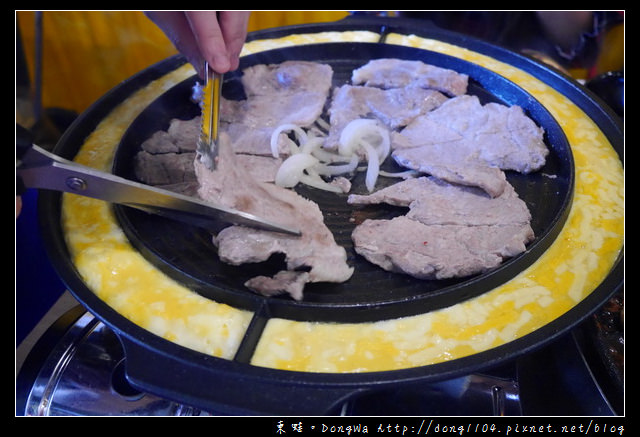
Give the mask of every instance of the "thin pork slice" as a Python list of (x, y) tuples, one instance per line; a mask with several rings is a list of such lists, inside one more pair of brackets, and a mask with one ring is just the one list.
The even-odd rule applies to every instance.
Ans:
[[(198, 137), (200, 128), (200, 116), (188, 120), (172, 119), (167, 131), (157, 131), (141, 145), (141, 151), (137, 153), (134, 159), (134, 170), (137, 180), (150, 185), (166, 188), (186, 194), (195, 194), (193, 187), (198, 185), (193, 164), (195, 156), (195, 143), (193, 139)], [(262, 129), (251, 130), (243, 128), (225, 130), (234, 141), (240, 136), (244, 138), (234, 143), (239, 165), (243, 166), (247, 172), (252, 174), (254, 178), (260, 181), (273, 182), (282, 159), (272, 157), (269, 145), (271, 132), (266, 132)], [(280, 144), (283, 151), (289, 149), (284, 139)], [(240, 127), (238, 123), (233, 127)]]
[(487, 271), (500, 265), (505, 258), (512, 257), (526, 250), (525, 242), (533, 238), (531, 230), (527, 225), (481, 226), (439, 225), (427, 225), (406, 216), (402, 216), (389, 220), (366, 220), (355, 229), (352, 235), (356, 252), (372, 263), (388, 271), (403, 273), (421, 279), (440, 279), (469, 276)]
[(394, 184), (368, 195), (349, 195), (347, 203), (357, 205), (367, 205), (383, 203), (396, 206), (410, 207), (410, 211), (407, 216), (428, 225), (459, 225), (470, 226), (520, 224), (528, 224), (531, 220), (531, 214), (525, 202), (520, 199), (512, 186), (508, 182), (500, 197), (491, 198), (481, 189), (452, 184), (434, 177), (423, 177), (408, 179)]
[(497, 103), (481, 104), (477, 96), (465, 95), (450, 99), (432, 111), (416, 118), (400, 132), (392, 134), (393, 158), (402, 166), (424, 172), (452, 182), (467, 185), (475, 185), (484, 189), (493, 196), (499, 195), (504, 184), (504, 176), (500, 170), (511, 170), (527, 173), (538, 170), (543, 167), (549, 152), (543, 140), (544, 130), (536, 125), (518, 106), (508, 107)]
[(463, 277), (484, 272), (499, 265), (505, 259), (526, 251), (526, 245), (535, 237), (530, 225), (531, 215), (526, 205), (508, 183), (500, 197), (491, 198), (483, 190), (451, 184), (433, 177), (421, 177), (400, 182), (369, 195), (351, 195), (348, 199), (349, 203), (362, 205), (384, 203), (411, 208), (406, 215), (389, 220), (367, 220), (356, 227), (352, 234), (355, 251), (370, 262), (390, 271), (405, 273), (420, 279), (441, 279), (455, 277)]
[[(425, 116), (431, 123), (435, 123), (439, 130), (453, 131), (474, 145), (473, 151), (478, 159), (489, 165), (503, 169), (527, 173), (538, 170), (544, 165), (549, 152), (544, 142), (544, 129), (535, 124), (518, 105), (507, 106), (497, 103), (481, 104), (477, 96), (466, 95), (451, 99)], [(432, 130), (426, 131), (422, 129), (419, 142), (415, 136), (412, 140), (415, 146), (438, 143), (439, 139), (431, 136)]]
[(316, 62), (304, 61), (286, 61), (278, 64), (260, 64), (249, 67), (243, 70), (242, 84), (247, 97), (261, 95), (280, 95), (288, 93), (307, 92), (316, 92), (324, 94), (331, 88), (333, 71), (330, 65)]
[[(261, 155), (271, 155), (270, 147), (271, 135), (278, 126), (288, 124), (304, 127), (311, 126), (322, 114), (332, 84), (333, 70), (328, 64), (301, 61), (287, 61), (280, 64), (266, 65), (260, 64), (243, 69), (242, 83), (247, 99), (237, 101), (223, 100), (221, 112), (221, 131), (227, 131), (232, 139), (234, 150), (241, 153)], [(278, 141), (280, 154), (287, 155), (289, 151), (286, 145), (286, 134), (280, 134)]]
[(458, 96), (466, 93), (468, 84), (468, 76), (449, 69), (443, 68), (417, 61), (385, 58), (373, 60), (352, 72), (352, 84), (378, 87), (383, 88), (399, 88), (409, 86), (436, 90), (451, 96)]
[(492, 197), (500, 196), (506, 187), (506, 177), (503, 171), (496, 167), (490, 166), (475, 158), (472, 144), (464, 140), (425, 146), (395, 149), (391, 156), (401, 166), (438, 177), (440, 179), (456, 184), (481, 188)]
[(344, 282), (351, 277), (354, 269), (347, 264), (346, 250), (337, 244), (330, 230), (326, 227), (322, 213), (317, 204), (300, 196), (293, 191), (270, 184), (258, 182), (237, 163), (236, 157), (228, 142), (228, 137), (224, 134), (221, 138), (219, 161), (215, 171), (210, 171), (196, 160), (195, 165), (196, 173), (200, 186), (198, 193), (201, 198), (280, 223), (301, 229), (302, 236), (298, 237), (241, 226), (230, 226), (218, 233), (213, 240), (222, 261), (234, 265), (264, 261), (274, 254), (281, 253), (285, 255), (286, 271), (308, 273), (304, 275), (282, 273), (270, 278), (260, 277), (251, 279), (246, 285), (256, 292), (268, 295), (276, 293), (290, 293), (294, 299), (302, 299), (302, 282)]
[(331, 102), (328, 110), (330, 126), (330, 130), (324, 147), (330, 149), (337, 148), (341, 132), (348, 123), (359, 118), (373, 118), (379, 120), (392, 131), (405, 126), (418, 116), (434, 109), (448, 98), (438, 91), (405, 87), (385, 90), (373, 87), (344, 85), (334, 90)]
[(152, 186), (172, 187), (173, 191), (185, 192), (185, 187), (188, 192), (196, 180), (192, 163), (195, 156), (195, 141), (189, 141), (188, 138), (197, 138), (199, 127), (191, 120), (172, 119), (166, 131), (157, 131), (141, 144), (141, 150), (134, 156), (134, 174), (139, 181)]
[(538, 170), (544, 165), (549, 152), (544, 142), (544, 129), (538, 126), (523, 112), (522, 108), (516, 105), (510, 107), (496, 103), (481, 104), (477, 96), (465, 95), (450, 99), (432, 111), (418, 117), (398, 134), (393, 148), (403, 148), (445, 144), (453, 145), (462, 140), (471, 157), (491, 166), (526, 173)]

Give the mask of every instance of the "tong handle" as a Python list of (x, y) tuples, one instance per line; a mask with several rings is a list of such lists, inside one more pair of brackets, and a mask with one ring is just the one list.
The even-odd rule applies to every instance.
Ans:
[(222, 81), (222, 75), (216, 72), (211, 72), (212, 88), (212, 96), (213, 100), (212, 105), (213, 112), (212, 115), (211, 136), (211, 140), (214, 144), (216, 148), (218, 147), (220, 116), (221, 95)]
[(218, 142), (220, 119), (221, 89), (222, 87), (222, 75), (209, 69), (209, 65), (206, 61), (204, 65), (205, 79), (204, 92), (202, 104), (202, 117), (200, 134), (196, 150), (200, 160), (205, 166), (211, 170), (215, 170), (218, 153)]

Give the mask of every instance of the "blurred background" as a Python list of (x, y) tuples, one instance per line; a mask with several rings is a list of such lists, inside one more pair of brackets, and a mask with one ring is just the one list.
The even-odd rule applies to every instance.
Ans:
[[(65, 120), (55, 119), (81, 113), (100, 97), (119, 83), (151, 65), (177, 53), (174, 47), (160, 30), (140, 11), (16, 11), (17, 87), (17, 121), (29, 128), (34, 123), (33, 112), (46, 108), (46, 113), (55, 123), (65, 125)], [(249, 31), (282, 26), (339, 20), (353, 14), (418, 15), (422, 12), (438, 24), (457, 31), (474, 29), (489, 14), (493, 19), (485, 28), (501, 28), (502, 42), (508, 44), (524, 30), (517, 18), (521, 12), (467, 12), (383, 11), (252, 11), (248, 27)], [(586, 79), (600, 72), (622, 69), (624, 38), (623, 12), (608, 15), (620, 15), (619, 25), (607, 25), (607, 31), (598, 37), (603, 48), (592, 69), (574, 68), (567, 72), (577, 79)], [(496, 42), (495, 29), (490, 36), (486, 30), (480, 36)], [(40, 68), (36, 70), (36, 59), (41, 60)], [(36, 53), (38, 39), (42, 51)], [(34, 103), (34, 92), (38, 98)]]
[[(101, 96), (127, 78), (157, 62), (177, 53), (173, 46), (162, 32), (140, 11), (45, 11), (38, 14), (33, 11), (17, 11), (16, 19), (30, 81), (34, 83), (35, 60), (36, 56), (37, 20), (41, 20), (42, 44), (41, 63), (41, 104), (43, 108), (60, 108), (78, 113), (82, 112)], [(348, 11), (256, 11), (251, 14), (248, 31), (252, 31), (279, 26), (338, 20), (348, 15)], [(31, 120), (25, 120), (27, 126)]]

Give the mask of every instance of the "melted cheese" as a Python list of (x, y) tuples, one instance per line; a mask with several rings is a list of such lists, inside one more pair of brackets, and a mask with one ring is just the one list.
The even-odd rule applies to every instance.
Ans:
[[(394, 34), (388, 36), (387, 43), (412, 46), (449, 54), (484, 66), (499, 73), (518, 84), (536, 97), (560, 123), (572, 147), (576, 169), (575, 196), (568, 220), (555, 242), (534, 264), (510, 281), (483, 295), (438, 311), (416, 316), (371, 323), (350, 324), (301, 322), (281, 319), (269, 319), (252, 360), (253, 365), (308, 372), (361, 372), (391, 370), (439, 363), (490, 349), (526, 335), (559, 317), (594, 290), (609, 272), (622, 248), (624, 236), (623, 168), (617, 155), (597, 125), (571, 101), (528, 73), (481, 54), (435, 40)], [(107, 303), (134, 322), (154, 333), (184, 346), (215, 356), (231, 358), (246, 330), (252, 314), (204, 298), (176, 283), (158, 271), (130, 246), (107, 205), (103, 202), (66, 194), (63, 198), (63, 225), (73, 260), (89, 287)], [(102, 169), (109, 169), (114, 149), (129, 123), (157, 96), (194, 72), (184, 66), (142, 89), (107, 116), (81, 148), (76, 161)], [(249, 42), (244, 46), (243, 55), (286, 46), (320, 42), (351, 41), (377, 41), (379, 35), (369, 32), (324, 32)]]
[[(232, 359), (253, 314), (211, 301), (185, 288), (159, 271), (131, 246), (115, 218), (112, 210), (106, 202), (66, 193), (63, 197), (62, 221), (66, 239), (74, 263), (89, 288), (108, 304), (127, 318), (157, 335), (203, 353)], [(102, 170), (110, 171), (115, 146), (130, 124), (140, 112), (162, 93), (195, 73), (188, 64), (137, 92), (110, 113), (87, 139), (74, 160), (80, 163)]]
[(338, 42), (377, 42), (380, 38), (380, 34), (368, 31), (346, 31), (344, 32), (331, 31), (305, 34), (296, 34), (281, 38), (258, 40), (249, 42), (244, 45), (241, 55), (246, 55), (267, 50), (299, 45), (308, 44)]
[[(386, 43), (411, 46), (440, 52), (476, 63), (503, 75), (529, 92), (541, 102), (560, 123), (572, 147), (576, 169), (576, 182), (574, 202), (566, 224), (556, 241), (544, 255), (525, 271), (512, 280), (486, 294), (439, 311), (396, 320), (366, 324), (329, 324), (276, 320), (269, 321), (252, 362), (256, 365), (302, 371), (322, 372), (327, 371), (355, 372), (397, 369), (432, 364), (487, 350), (528, 334), (562, 315), (589, 294), (608, 274), (622, 248), (624, 211), (622, 166), (613, 148), (595, 123), (566, 97), (524, 71), (481, 54), (443, 42), (416, 37), (393, 34), (387, 37)], [(269, 350), (272, 343), (288, 345), (287, 359), (283, 359)]]

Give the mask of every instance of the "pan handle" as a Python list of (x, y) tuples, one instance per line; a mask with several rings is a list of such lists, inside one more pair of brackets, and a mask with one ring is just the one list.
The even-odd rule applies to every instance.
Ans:
[[(120, 336), (125, 352), (125, 374), (128, 382), (139, 390), (214, 414), (237, 415), (295, 416), (315, 416), (338, 415), (344, 402), (366, 389), (350, 384), (309, 383), (297, 372), (287, 372), (255, 367), (250, 365), (205, 355), (171, 343), (162, 345), (164, 350), (156, 348), (157, 338), (131, 338)], [(167, 354), (167, 347), (176, 350)]]

